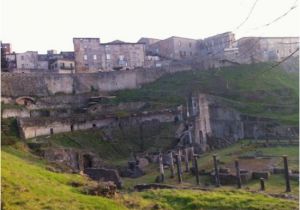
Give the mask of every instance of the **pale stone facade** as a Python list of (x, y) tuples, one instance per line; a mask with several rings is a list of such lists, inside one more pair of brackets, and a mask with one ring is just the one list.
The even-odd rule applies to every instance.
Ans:
[(50, 66), (50, 69), (51, 71), (64, 74), (73, 73), (75, 72), (75, 62), (73, 60), (63, 59), (59, 59), (55, 60)]
[(39, 55), (37, 51), (26, 51), (28, 52), (20, 53), (16, 53), (16, 68), (26, 70), (26, 69), (31, 70), (48, 70), (48, 60), (47, 55)]
[(237, 46), (235, 36), (235, 34), (231, 32), (226, 32), (221, 34), (220, 34), (209, 37), (198, 41), (199, 50), (201, 55), (209, 55), (214, 54), (223, 55), (228, 51), (230, 51), (230, 49), (238, 47)]
[(151, 54), (158, 55), (164, 58), (177, 60), (193, 58), (197, 53), (197, 40), (193, 39), (178, 37), (172, 36), (172, 37), (156, 42), (153, 44), (149, 45), (149, 50)]
[(139, 39), (138, 42), (138, 43), (142, 43), (145, 44), (145, 48), (146, 54), (149, 50), (149, 46), (159, 41), (162, 41), (159, 39), (151, 38), (147, 38), (143, 37)]
[(75, 60), (76, 72), (80, 73), (88, 73), (102, 71), (106, 71), (126, 69), (133, 69), (137, 67), (143, 67), (145, 59), (145, 48), (143, 43), (128, 43), (117, 40), (109, 43), (100, 44), (100, 38), (75, 38), (73, 39), (75, 55)]
[(75, 64), (76, 72), (79, 73), (88, 73), (101, 71), (103, 68), (104, 59), (103, 54), (103, 49), (100, 45), (100, 39), (98, 38), (73, 38), (74, 49), (75, 59)]
[(20, 69), (37, 69), (38, 65), (38, 52), (34, 51), (29, 51), (22, 53), (18, 53), (16, 54), (16, 58), (17, 68)]
[[(299, 37), (245, 37), (238, 40), (239, 56), (239, 60), (244, 63), (253, 63), (271, 61), (279, 61), (283, 59), (293, 53), (299, 46)], [(298, 57), (299, 53), (298, 52), (293, 55)]]
[(104, 69), (109, 71), (111, 70), (132, 69), (136, 68), (137, 67), (142, 67), (144, 66), (145, 58), (145, 47), (143, 43), (127, 43), (120, 41), (116, 41), (109, 43), (101, 44), (101, 47), (103, 47), (105, 56)]

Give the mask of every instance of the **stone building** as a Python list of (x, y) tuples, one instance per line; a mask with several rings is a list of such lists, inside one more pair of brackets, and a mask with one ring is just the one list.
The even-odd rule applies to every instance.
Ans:
[[(239, 55), (239, 59), (244, 63), (253, 63), (271, 61), (279, 61), (290, 55), (292, 53), (299, 47), (299, 37), (244, 37), (238, 40)], [(300, 52), (298, 52), (293, 55), (298, 56)]]
[(149, 46), (148, 48), (151, 54), (156, 55), (158, 55), (164, 58), (177, 60), (193, 58), (197, 53), (197, 40), (193, 39), (192, 39), (173, 36), (172, 37), (156, 42), (150, 45)]
[(100, 44), (100, 39), (98, 38), (73, 38), (75, 61), (76, 72), (79, 73), (86, 73), (97, 72), (102, 70), (104, 66), (104, 56), (103, 49)]
[(81, 73), (88, 73), (102, 71), (106, 71), (126, 69), (133, 69), (137, 67), (143, 67), (145, 59), (145, 48), (143, 43), (130, 43), (124, 42), (117, 40), (109, 43), (105, 43), (101, 44), (99, 38), (73, 38), (74, 47), (75, 59), (76, 72)]
[(75, 64), (74, 60), (66, 59), (56, 59), (50, 66), (50, 70), (57, 73), (66, 74), (74, 73), (75, 71)]
[(145, 45), (142, 43), (128, 43), (117, 40), (109, 43), (101, 44), (104, 50), (104, 59), (105, 57), (104, 68), (106, 70), (114, 70), (129, 69), (133, 69), (137, 67), (142, 67), (144, 66), (145, 58)]
[(151, 45), (159, 41), (162, 41), (159, 39), (151, 38), (147, 38), (143, 37), (139, 39), (138, 42), (138, 43), (142, 43), (145, 44), (145, 50), (147, 54), (148, 52), (150, 44)]
[(17, 67), (16, 58), (16, 53), (12, 52), (14, 53), (6, 54), (5, 53), (4, 57), (6, 61), (6, 65), (7, 69), (15, 69)]
[(198, 48), (200, 52), (201, 55), (210, 55), (214, 54), (217, 55), (222, 56), (232, 49), (236, 49), (237, 45), (236, 43), (235, 34), (231, 32), (226, 32), (221, 34), (220, 34), (205, 38), (206, 39), (200, 40), (198, 42)]
[(27, 51), (23, 53), (17, 53), (16, 56), (17, 69), (37, 69), (38, 63), (38, 52), (36, 51)]
[(47, 55), (39, 55), (37, 51), (27, 51), (23, 53), (16, 53), (16, 68), (19, 69), (38, 70), (48, 70), (48, 62)]
[(5, 55), (10, 54), (11, 54), (11, 44), (9, 43), (2, 43), (1, 41), (1, 53)]

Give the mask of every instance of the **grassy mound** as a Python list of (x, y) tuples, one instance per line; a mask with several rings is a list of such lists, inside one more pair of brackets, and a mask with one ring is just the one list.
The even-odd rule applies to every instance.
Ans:
[(298, 108), (299, 89), (298, 72), (287, 72), (280, 67), (267, 71), (265, 70), (269, 68), (270, 64), (256, 64), (252, 65), (241, 65), (234, 67), (229, 67), (204, 71), (198, 70), (167, 75), (152, 83), (145, 85), (139, 89), (118, 91), (114, 93), (117, 97), (112, 103), (132, 101), (145, 101), (149, 103), (152, 109), (159, 109), (165, 107), (169, 107), (185, 103), (186, 98), (193, 92), (200, 92), (210, 94), (224, 98), (226, 102), (230, 103), (233, 107), (246, 114), (257, 116), (273, 118), (287, 124), (298, 124), (298, 117), (299, 113)]

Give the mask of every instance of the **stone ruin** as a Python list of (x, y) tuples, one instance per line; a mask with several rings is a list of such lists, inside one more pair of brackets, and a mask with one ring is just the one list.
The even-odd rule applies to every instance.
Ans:
[[(60, 169), (68, 169), (67, 171), (60, 171), (61, 172), (67, 172), (78, 173), (82, 171), (92, 179), (98, 181), (112, 181), (118, 188), (122, 188), (122, 182), (120, 178), (119, 174), (117, 170), (113, 169), (104, 168), (104, 163), (98, 156), (91, 152), (73, 149), (59, 148), (47, 148), (42, 152), (45, 159), (55, 167), (60, 167)], [(59, 169), (51, 169), (52, 171), (59, 172), (59, 170)]]

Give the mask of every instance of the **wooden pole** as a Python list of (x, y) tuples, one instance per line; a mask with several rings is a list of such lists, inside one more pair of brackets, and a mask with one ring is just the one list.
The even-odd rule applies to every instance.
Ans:
[(265, 187), (264, 178), (260, 178), (260, 189), (261, 191), (265, 191)]
[(159, 180), (162, 182), (164, 182), (164, 174), (163, 159), (161, 153), (159, 156), (159, 161), (160, 175), (161, 179)]
[(213, 156), (214, 167), (215, 171), (215, 183), (216, 187), (220, 187), (219, 173), (218, 169), (218, 165), (216, 155), (215, 153)]
[(171, 176), (169, 177), (174, 178), (175, 174), (174, 164), (173, 153), (171, 150), (169, 154), (170, 158), (170, 168)]
[(237, 159), (235, 162), (236, 173), (237, 181), (237, 185), (239, 189), (242, 187), (241, 179), (240, 172), (239, 163)]
[(192, 156), (194, 157), (194, 168), (195, 170), (196, 182), (198, 186), (200, 182), (199, 181), (199, 172), (198, 168), (197, 155)]
[(182, 179), (181, 168), (181, 162), (180, 157), (177, 153), (175, 156), (176, 158), (177, 172), (178, 178), (178, 182), (181, 183), (182, 183)]
[(291, 192), (291, 189), (289, 177), (289, 172), (288, 167), (287, 156), (285, 155), (283, 156), (284, 166), (285, 179), (286, 183), (286, 192)]
[(185, 151), (185, 172), (189, 172), (189, 160), (188, 153), (188, 149), (186, 146)]

